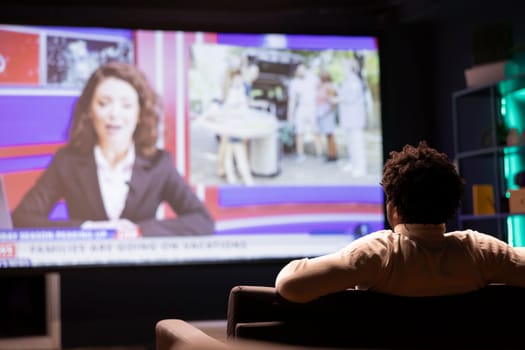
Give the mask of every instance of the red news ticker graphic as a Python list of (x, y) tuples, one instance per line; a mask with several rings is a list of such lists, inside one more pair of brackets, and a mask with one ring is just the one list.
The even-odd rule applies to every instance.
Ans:
[(16, 257), (16, 244), (12, 243), (0, 243), (0, 258), (12, 258)]
[(0, 84), (39, 84), (39, 34), (24, 33), (0, 29), (0, 56)]

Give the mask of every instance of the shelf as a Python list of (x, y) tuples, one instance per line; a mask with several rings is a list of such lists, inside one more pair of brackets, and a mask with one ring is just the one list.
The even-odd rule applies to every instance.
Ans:
[(466, 214), (458, 215), (458, 219), (461, 221), (487, 220), (504, 219), (506, 219), (510, 217), (516, 217), (525, 216), (525, 213), (499, 213), (497, 214), (485, 214), (481, 215), (481, 214), (476, 215), (472, 214)]
[[(514, 174), (525, 169), (525, 144), (507, 146), (508, 132), (500, 127), (506, 125), (506, 129), (515, 128), (521, 133), (525, 131), (522, 121), (525, 114), (525, 73), (495, 83), (454, 92), (452, 97), (455, 159), (458, 171), (465, 181), (465, 195), (457, 215), (458, 229), (471, 229), (485, 232), (515, 245), (525, 245), (525, 214), (502, 212), (507, 209), (506, 197)], [(473, 214), (479, 199), (474, 190), (475, 184), (487, 184), (493, 187), (493, 204), (496, 214)], [(483, 200), (490, 199), (487, 195)]]
[(487, 156), (497, 154), (503, 154), (507, 155), (513, 153), (525, 153), (525, 146), (522, 145), (518, 146), (504, 146), (484, 148), (479, 149), (470, 151), (466, 151), (457, 153), (456, 159), (463, 159), (473, 157), (483, 156)]
[(490, 94), (492, 90), (499, 95), (503, 94), (507, 94), (525, 87), (525, 74), (519, 74), (512, 77), (507, 78), (498, 82), (476, 87), (468, 88), (454, 92), (452, 97), (456, 98), (476, 96), (485, 96)]

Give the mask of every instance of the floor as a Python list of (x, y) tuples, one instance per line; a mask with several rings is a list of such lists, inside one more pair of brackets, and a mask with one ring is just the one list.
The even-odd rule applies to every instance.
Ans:
[[(222, 341), (226, 339), (226, 320), (206, 320), (204, 321), (190, 321), (189, 323), (200, 329), (207, 334), (213, 337)], [(108, 347), (88, 347), (70, 348), (66, 350), (153, 350), (147, 347), (137, 346), (112, 346)]]
[(147, 348), (146, 347), (136, 346), (115, 346), (111, 347), (88, 347), (74, 348), (70, 348), (66, 350), (147, 350)]

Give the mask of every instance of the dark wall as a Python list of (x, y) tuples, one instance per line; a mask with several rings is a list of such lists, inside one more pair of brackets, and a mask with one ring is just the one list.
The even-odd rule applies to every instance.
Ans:
[(272, 285), (282, 263), (255, 263), (239, 265), (213, 265), (185, 267), (139, 268), (120, 268), (61, 272), (62, 326), (62, 340), (64, 348), (92, 346), (143, 345), (154, 346), (154, 328), (157, 321), (164, 318), (179, 318), (187, 320), (217, 320), (226, 318), (227, 300), (230, 289), (236, 285)]
[[(382, 98), (385, 157), (390, 150), (399, 149), (406, 143), (414, 144), (423, 139), (453, 156), (451, 97), (453, 91), (464, 88), (463, 70), (471, 65), (470, 46), (471, 27), (461, 17), (415, 21), (403, 23), (390, 16), (353, 18), (340, 14), (311, 9), (302, 12), (231, 14), (223, 13), (217, 14), (151, 9), (124, 12), (120, 9), (106, 10), (102, 16), (92, 7), (66, 9), (55, 6), (12, 6), (0, 12), (0, 22), (63, 25), (88, 25), (200, 30), (239, 30), (254, 31), (371, 34), (379, 35), (382, 77)], [(163, 318), (179, 318), (190, 320), (225, 318), (228, 292), (233, 286), (241, 284), (272, 285), (276, 274), (285, 262), (251, 263), (239, 265), (207, 265), (187, 267), (86, 269), (61, 271), (61, 307), (63, 347), (68, 348), (89, 346), (139, 344), (152, 345), (154, 338), (154, 323)]]
[(511, 53), (514, 47), (525, 44), (525, 23), (522, 16), (525, 11), (525, 3), (508, 0), (495, 1), (491, 0), (467, 0), (453, 2), (447, 0), (447, 6), (443, 7), (427, 22), (430, 26), (433, 34), (432, 51), (434, 58), (434, 64), (429, 72), (434, 83), (434, 89), (429, 106), (433, 115), (431, 119), (431, 128), (436, 147), (442, 150), (452, 157), (454, 156), (454, 150), (452, 124), (452, 93), (467, 88), (464, 73), (465, 69), (471, 68), (477, 60), (474, 48), (480, 40), (484, 44), (482, 48), (486, 51), (501, 49), (497, 42), (493, 46), (490, 40), (496, 35), (484, 35), (478, 38), (474, 35), (489, 28), (499, 30), (498, 26), (507, 26), (511, 28), (512, 45), (510, 49)]
[(383, 117), (384, 159), (386, 159), (390, 150), (399, 150), (406, 144), (416, 144), (421, 140), (427, 140), (431, 145), (435, 142), (431, 127), (433, 115), (430, 105), (434, 89), (434, 78), (431, 72), (434, 65), (434, 56), (432, 51), (433, 33), (429, 25), (425, 23), (412, 23), (412, 24), (388, 26), (381, 34), (380, 49), (381, 60), (382, 94), (381, 99), (383, 107), (382, 113)]
[(46, 305), (45, 296), (45, 279), (43, 275), (34, 275), (30, 277), (18, 275), (0, 276), (0, 338), (24, 337), (38, 335), (46, 335), (46, 319), (45, 309)]

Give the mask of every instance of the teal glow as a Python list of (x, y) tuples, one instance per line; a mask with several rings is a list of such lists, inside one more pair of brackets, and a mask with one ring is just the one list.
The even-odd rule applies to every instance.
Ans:
[[(520, 143), (522, 146), (525, 142), (523, 138), (525, 135), (525, 89), (521, 89), (508, 92), (502, 96), (500, 111), (507, 130), (516, 128), (520, 136)], [(519, 188), (514, 182), (514, 177), (516, 173), (525, 169), (525, 157), (522, 149), (518, 146), (504, 148), (503, 168), (507, 190), (517, 189)], [(513, 246), (525, 246), (525, 215), (512, 215), (507, 218), (508, 243)], [(505, 197), (509, 198), (509, 193), (507, 192)]]
[(508, 238), (508, 242), (511, 246), (518, 247), (525, 247), (525, 215), (517, 215), (507, 218)]
[[(502, 107), (501, 111), (505, 111), (502, 117), (507, 129), (508, 130), (513, 128), (517, 129), (521, 139), (525, 128), (525, 118), (523, 117), (525, 114), (525, 89), (521, 89), (510, 92), (502, 97), (501, 105)], [(518, 187), (514, 182), (514, 175), (525, 168), (525, 160), (517, 147), (509, 147), (504, 150), (505, 155), (503, 160), (504, 166), (504, 176), (509, 190), (512, 189), (517, 189)]]
[(507, 238), (508, 242), (511, 246), (515, 246), (515, 237), (516, 235), (514, 231), (515, 227), (512, 216), (511, 218), (510, 216), (508, 219), (507, 217), (507, 232), (508, 230)]
[(525, 89), (521, 89), (514, 91), (510, 92), (503, 96), (501, 103), (501, 111), (507, 128), (517, 128), (520, 133), (523, 131), (525, 122), (523, 117), (523, 113), (525, 109)]

